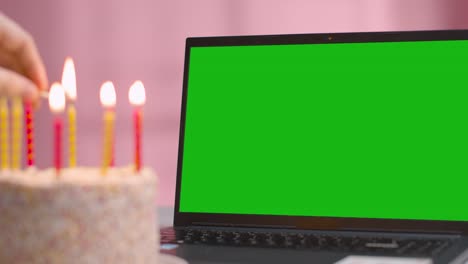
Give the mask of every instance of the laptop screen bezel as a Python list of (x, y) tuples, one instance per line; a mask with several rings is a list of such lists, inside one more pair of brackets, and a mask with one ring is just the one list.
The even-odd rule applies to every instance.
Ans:
[(379, 231), (386, 232), (415, 232), (468, 234), (468, 221), (449, 221), (363, 218), (331, 217), (271, 215), (257, 215), (209, 213), (196, 213), (180, 212), (180, 199), (184, 144), (185, 125), (189, 70), (190, 54), (191, 47), (230, 46), (269, 45), (300, 44), (354, 43), (385, 42), (424, 41), (457, 40), (468, 40), (468, 30), (443, 30), (439, 31), (365, 32), (356, 33), (308, 34), (278, 35), (246, 36), (211, 37), (186, 38), (182, 99), (180, 121), (178, 155), (175, 203), (174, 222), (174, 227), (189, 226), (221, 226), (244, 227), (264, 227), (315, 230)]

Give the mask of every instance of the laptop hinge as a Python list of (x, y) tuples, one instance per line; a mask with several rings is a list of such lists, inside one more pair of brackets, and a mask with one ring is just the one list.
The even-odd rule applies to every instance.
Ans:
[(296, 228), (296, 226), (286, 225), (262, 225), (242, 224), (222, 223), (208, 222), (193, 222), (192, 225), (195, 226), (208, 226), (227, 227), (242, 227), (261, 228), (267, 228), (286, 229), (291, 229)]
[[(443, 235), (458, 236), (462, 235), (461, 233), (456, 231), (438, 230), (399, 230), (395, 229), (391, 230), (373, 229), (363, 229), (348, 228), (344, 229), (310, 229), (310, 231), (331, 231), (363, 232), (371, 232), (390, 233), (388, 234), (395, 233), (419, 234), (436, 235)], [(206, 222), (192, 222), (191, 226), (225, 227), (250, 228), (263, 228), (286, 229), (297, 229), (297, 227), (293, 225), (263, 225), (241, 224), (226, 223)]]

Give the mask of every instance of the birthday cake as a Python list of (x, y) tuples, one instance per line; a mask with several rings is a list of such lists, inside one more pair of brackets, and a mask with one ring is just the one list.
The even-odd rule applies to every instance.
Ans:
[(132, 263), (153, 264), (157, 263), (159, 240), (155, 204), (157, 179), (153, 170), (145, 168), (136, 174), (132, 167), (126, 168), (109, 168), (106, 175), (102, 175), (101, 170), (97, 168), (75, 168), (63, 169), (58, 176), (55, 169), (41, 170), (29, 169), (19, 172), (7, 171), (0, 172), (0, 263), (34, 264), (39, 263), (49, 264), (58, 263)]

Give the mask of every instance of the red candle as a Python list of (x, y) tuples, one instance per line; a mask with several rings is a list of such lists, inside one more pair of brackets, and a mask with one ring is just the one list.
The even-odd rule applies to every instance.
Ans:
[(62, 166), (62, 159), (61, 161), (62, 155), (62, 132), (63, 128), (62, 119), (58, 116), (55, 117), (54, 126), (54, 162), (55, 168), (57, 173), (59, 173)]
[(135, 143), (135, 169), (136, 171), (140, 171), (141, 167), (141, 144), (142, 124), (142, 112), (141, 110), (138, 106), (134, 111), (134, 123), (135, 139), (134, 137)]
[(142, 120), (143, 116), (142, 111), (142, 107), (144, 104), (146, 99), (145, 90), (142, 81), (137, 81), (130, 87), (129, 94), (129, 100), (131, 104), (135, 106), (134, 113), (134, 129), (135, 137), (134, 135), (135, 145), (135, 154), (134, 167), (137, 172), (141, 171), (142, 163), (141, 151), (142, 129)]
[(54, 165), (58, 176), (60, 172), (62, 163), (62, 137), (63, 123), (60, 114), (64, 111), (65, 107), (65, 92), (61, 84), (57, 83), (53, 83), (49, 93), (49, 102), (50, 110), (55, 114), (54, 127)]
[(26, 136), (26, 147), (27, 153), (26, 157), (27, 161), (27, 166), (29, 167), (34, 166), (35, 162), (34, 151), (34, 118), (33, 107), (31, 102), (26, 102), (25, 105), (25, 114)]

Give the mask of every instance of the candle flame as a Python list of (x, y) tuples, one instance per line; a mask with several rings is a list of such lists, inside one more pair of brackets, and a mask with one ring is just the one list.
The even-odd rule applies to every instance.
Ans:
[(133, 85), (130, 87), (129, 92), (129, 100), (131, 104), (138, 106), (140, 106), (144, 104), (146, 100), (145, 89), (143, 83), (140, 81), (135, 81)]
[(75, 101), (77, 96), (76, 87), (76, 76), (74, 63), (72, 58), (68, 57), (67, 56), (64, 66), (62, 77), (62, 85), (64, 88), (67, 96), (69, 100), (74, 101)]
[(114, 86), (112, 82), (111, 81), (107, 81), (103, 83), (100, 90), (100, 98), (101, 102), (104, 107), (114, 107), (116, 103), (116, 94)]
[(52, 84), (49, 94), (49, 102), (50, 110), (55, 113), (59, 113), (64, 111), (66, 102), (64, 89), (60, 83), (57, 82)]

